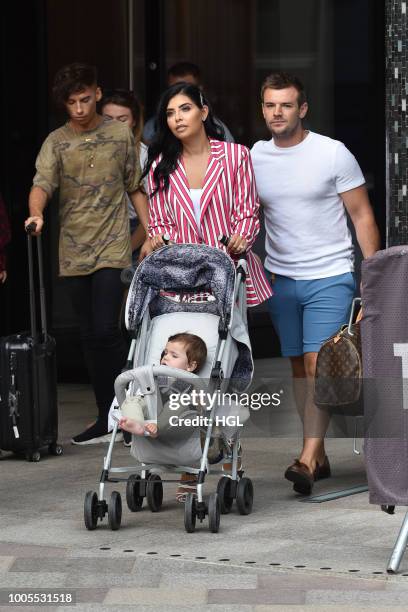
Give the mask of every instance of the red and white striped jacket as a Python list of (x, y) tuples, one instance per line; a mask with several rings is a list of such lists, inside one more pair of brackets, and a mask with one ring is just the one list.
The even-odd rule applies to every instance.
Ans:
[[(223, 235), (229, 236), (237, 232), (248, 241), (247, 259), (248, 265), (247, 288), (247, 306), (254, 306), (268, 299), (272, 294), (259, 257), (250, 250), (259, 231), (259, 202), (249, 150), (243, 145), (210, 139), (211, 152), (204, 180), (200, 203), (201, 210), (200, 227), (198, 227), (190, 194), (186, 173), (181, 157), (176, 169), (171, 175), (168, 189), (161, 188), (149, 199), (149, 237), (159, 234), (168, 234), (174, 243), (203, 243), (227, 251), (218, 239)], [(159, 161), (159, 156), (153, 163), (148, 177), (150, 195), (154, 190), (153, 172)]]

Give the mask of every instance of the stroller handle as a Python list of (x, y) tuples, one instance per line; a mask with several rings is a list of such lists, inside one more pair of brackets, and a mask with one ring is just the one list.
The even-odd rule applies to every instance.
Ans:
[[(220, 235), (218, 238), (219, 242), (225, 246), (225, 247), (229, 247), (228, 246), (231, 236), (224, 235)], [(246, 260), (246, 252), (244, 252), (234, 257), (235, 260), (237, 256), (238, 258), (239, 256), (239, 260)]]
[(114, 386), (117, 400), (120, 406), (126, 397), (126, 389), (131, 382), (136, 382), (139, 386), (142, 393), (152, 393), (154, 389), (154, 377), (160, 375), (186, 381), (188, 380), (195, 388), (201, 389), (203, 385), (203, 379), (195, 374), (191, 373), (187, 371), (162, 365), (156, 366), (143, 366), (123, 372), (116, 378)]

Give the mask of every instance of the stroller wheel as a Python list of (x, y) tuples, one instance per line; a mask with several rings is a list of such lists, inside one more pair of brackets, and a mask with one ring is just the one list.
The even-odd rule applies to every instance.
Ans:
[(220, 519), (220, 504), (218, 496), (219, 494), (215, 493), (210, 495), (208, 502), (208, 510), (209, 528), (212, 533), (218, 533), (219, 529)]
[(126, 493), (126, 500), (129, 510), (133, 512), (140, 511), (142, 507), (143, 503), (143, 497), (140, 493), (141, 486), (141, 479), (140, 475), (136, 474), (131, 474), (127, 480)]
[(108, 523), (111, 530), (117, 530), (120, 528), (122, 515), (122, 503), (120, 493), (116, 491), (111, 492), (110, 500), (108, 506)]
[(252, 510), (253, 500), (253, 486), (252, 481), (248, 478), (244, 477), (238, 481), (237, 490), (236, 501), (238, 510), (241, 515), (246, 515), (250, 514)]
[(231, 510), (233, 503), (234, 498), (232, 494), (232, 490), (233, 482), (231, 478), (224, 476), (219, 481), (217, 487), (217, 492), (220, 505), (220, 510), (221, 514), (228, 514)]
[(184, 521), (185, 529), (187, 533), (193, 533), (195, 530), (197, 514), (196, 507), (196, 496), (192, 493), (188, 493), (186, 497), (184, 509)]
[(85, 525), (88, 530), (92, 530), (96, 529), (97, 525), (98, 515), (98, 498), (96, 492), (92, 491), (88, 491), (85, 496), (84, 505), (84, 519)]
[(146, 490), (146, 496), (148, 505), (151, 511), (155, 512), (159, 511), (162, 505), (163, 495), (163, 486), (159, 475), (154, 473), (149, 475)]

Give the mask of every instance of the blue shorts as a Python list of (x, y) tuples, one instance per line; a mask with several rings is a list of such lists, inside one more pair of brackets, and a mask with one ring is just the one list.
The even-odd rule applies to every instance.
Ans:
[(339, 329), (341, 325), (348, 321), (351, 305), (355, 290), (355, 281), (351, 272), (326, 278), (313, 280), (294, 280), (290, 278), (278, 275), (272, 276), (270, 272), (265, 271), (275, 294), (268, 300), (268, 308), (275, 329), (280, 339), (282, 355), (286, 357), (299, 356), (307, 352), (318, 352), (322, 343)]

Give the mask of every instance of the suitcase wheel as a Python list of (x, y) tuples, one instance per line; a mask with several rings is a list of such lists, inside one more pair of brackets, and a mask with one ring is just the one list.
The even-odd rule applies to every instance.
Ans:
[(41, 458), (41, 456), (40, 451), (34, 451), (32, 452), (27, 452), (25, 456), (26, 460), (32, 462), (39, 462)]
[(63, 454), (63, 447), (60, 445), (56, 443), (51, 443), (48, 448), (49, 449), (49, 453), (56, 456), (59, 456)]

